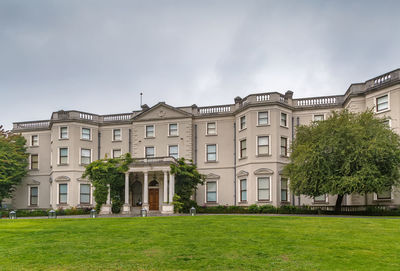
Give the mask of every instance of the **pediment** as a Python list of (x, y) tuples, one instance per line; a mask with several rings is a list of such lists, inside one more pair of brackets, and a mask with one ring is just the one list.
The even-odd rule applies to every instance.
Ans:
[(40, 185), (40, 182), (36, 180), (32, 179), (28, 180), (26, 184), (29, 185)]
[(266, 168), (260, 168), (254, 171), (255, 176), (256, 175), (270, 175), (274, 173), (273, 170)]
[(237, 177), (245, 177), (249, 175), (250, 174), (246, 171), (242, 170), (237, 173)]
[(67, 176), (60, 176), (56, 178), (55, 179), (56, 182), (61, 182), (70, 181), (70, 178)]
[(221, 177), (219, 175), (212, 173), (210, 173), (206, 175), (205, 178), (208, 179), (218, 179)]
[(142, 112), (134, 117), (135, 120), (156, 120), (165, 119), (184, 118), (190, 117), (193, 116), (189, 113), (180, 109), (178, 109), (164, 103), (165, 102), (160, 102), (146, 111)]

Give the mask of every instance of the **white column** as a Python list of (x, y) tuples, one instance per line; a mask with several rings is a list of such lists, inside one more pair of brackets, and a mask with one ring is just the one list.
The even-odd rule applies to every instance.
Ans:
[(148, 173), (146, 170), (144, 173), (144, 180), (143, 197), (143, 205), (146, 206), (148, 205)]
[(163, 198), (164, 196), (163, 201), (166, 203), (170, 202), (168, 200), (168, 171), (164, 171), (164, 175), (163, 192)]
[(106, 185), (108, 186), (108, 191), (107, 200), (106, 204), (109, 205), (111, 204), (110, 191), (110, 184)]
[(129, 172), (125, 173), (125, 204), (128, 205), (129, 205)]
[(174, 194), (174, 185), (175, 187), (174, 180), (174, 175), (170, 173), (169, 176), (170, 177), (169, 180), (169, 202), (172, 203)]

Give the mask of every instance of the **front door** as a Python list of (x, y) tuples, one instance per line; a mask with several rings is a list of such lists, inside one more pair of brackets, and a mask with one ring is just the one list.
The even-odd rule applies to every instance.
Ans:
[(149, 188), (149, 210), (159, 210), (159, 189), (157, 188)]

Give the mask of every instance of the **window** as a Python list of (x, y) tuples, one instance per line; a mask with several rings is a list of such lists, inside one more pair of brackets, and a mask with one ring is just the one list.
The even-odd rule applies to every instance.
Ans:
[(39, 139), (38, 135), (32, 135), (31, 140), (31, 146), (39, 146)]
[(388, 97), (388, 95), (383, 95), (385, 96), (378, 97), (376, 100), (376, 111), (379, 112), (385, 110), (389, 108)]
[(81, 139), (86, 140), (91, 140), (91, 130), (88, 128), (82, 128), (82, 130)]
[(80, 204), (90, 204), (90, 194), (91, 196), (90, 189), (90, 184), (80, 184)]
[(67, 184), (59, 184), (59, 204), (66, 204), (67, 202), (68, 186)]
[(208, 122), (207, 125), (207, 135), (213, 135), (217, 134), (216, 127), (216, 122)]
[(217, 184), (214, 180), (213, 182), (207, 182), (206, 185), (206, 201), (209, 202), (217, 202)]
[(240, 179), (240, 200), (243, 201), (247, 201), (247, 181), (246, 179), (242, 179), (241, 181)]
[(38, 187), (30, 187), (30, 203), (29, 201), (30, 206), (37, 206), (38, 204)]
[(281, 137), (281, 155), (283, 156), (287, 156), (288, 152), (287, 154), (287, 138), (283, 137)]
[(206, 146), (207, 156), (207, 161), (216, 161), (217, 159), (217, 151), (216, 144), (210, 144), (212, 145), (208, 145)]
[(240, 142), (240, 158), (244, 158), (247, 157), (246, 141), (246, 139), (242, 140)]
[(257, 154), (260, 155), (269, 155), (269, 136), (258, 136), (257, 139)]
[(323, 121), (324, 119), (324, 115), (322, 114), (318, 115), (314, 115), (314, 121)]
[(155, 151), (154, 147), (145, 147), (145, 156), (146, 158), (150, 158), (155, 156)]
[(154, 137), (154, 125), (147, 125), (146, 128), (146, 138)]
[(36, 154), (31, 154), (31, 169), (33, 170), (37, 170), (38, 168), (38, 155)]
[(284, 202), (288, 201), (288, 179), (284, 178), (281, 178), (281, 201)]
[(113, 141), (121, 141), (121, 129), (113, 129)]
[(60, 139), (68, 139), (68, 128), (66, 127), (60, 127)]
[(68, 148), (60, 148), (59, 151), (59, 164), (67, 164), (68, 162)]
[(326, 200), (326, 194), (325, 194), (318, 196), (314, 197), (314, 202), (324, 202), (325, 204)]
[(246, 116), (242, 116), (241, 118), (240, 116), (240, 130), (242, 130), (246, 128)]
[(258, 193), (258, 200), (261, 201), (269, 201), (270, 199), (270, 177), (259, 177), (258, 179), (257, 177)]
[(168, 147), (168, 150), (169, 156), (175, 157), (173, 158), (178, 159), (179, 154), (178, 153), (178, 145), (172, 145)]
[(118, 158), (121, 157), (122, 154), (121, 149), (114, 149), (112, 153), (112, 157), (114, 158)]
[(287, 115), (286, 113), (282, 113), (281, 111), (281, 115), (280, 124), (282, 126), (287, 127)]
[(391, 128), (391, 120), (389, 119), (385, 119), (384, 121), (383, 119), (383, 123), (387, 128)]
[(269, 121), (268, 114), (268, 112), (258, 112), (258, 125), (267, 125)]
[(178, 124), (174, 123), (175, 124), (169, 124), (169, 136), (178, 136)]
[(391, 198), (391, 188), (389, 188), (380, 192), (376, 193), (376, 199), (379, 200), (390, 200)]
[(81, 149), (81, 163), (82, 165), (86, 165), (91, 163), (91, 150), (89, 149)]

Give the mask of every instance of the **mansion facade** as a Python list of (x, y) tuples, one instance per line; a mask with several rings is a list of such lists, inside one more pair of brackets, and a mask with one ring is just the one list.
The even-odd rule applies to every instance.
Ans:
[[(205, 175), (205, 184), (198, 187), (194, 197), (199, 206), (269, 204), (276, 206), (285, 205), (335, 205), (336, 195), (324, 195), (313, 198), (292, 195), (289, 189), (289, 180), (281, 174), (283, 168), (289, 161), (291, 143), (294, 139), (296, 126), (326, 119), (333, 110), (348, 109), (353, 112), (360, 112), (372, 108), (378, 117), (388, 117), (390, 127), (400, 135), (400, 68), (361, 83), (351, 84), (344, 95), (295, 99), (291, 91), (283, 93), (273, 92), (252, 94), (242, 98), (236, 97), (233, 104), (200, 107), (196, 106), (174, 107), (162, 102), (150, 107), (144, 104), (140, 110), (122, 114), (100, 115), (72, 110), (53, 112), (49, 120), (20, 122), (14, 123), (13, 132), (22, 134), (26, 138), (29, 155), (29, 172), (15, 192), (10, 204), (16, 209), (88, 207), (94, 207), (93, 188), (89, 180), (82, 178), (84, 166), (95, 160), (106, 157), (117, 157), (128, 152), (135, 159), (125, 177), (125, 196), (124, 213), (137, 212), (142, 206), (151, 210), (172, 213), (172, 198), (174, 194), (174, 176), (170, 171), (170, 164), (180, 157), (192, 160), (197, 165), (199, 172)], [(368, 205), (373, 204), (400, 205), (400, 193), (394, 189), (377, 194), (349, 195), (343, 200), (343, 205)], [(109, 198), (102, 210), (103, 214), (111, 211)]]

